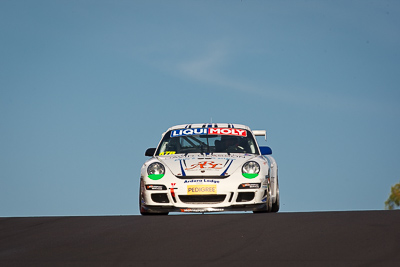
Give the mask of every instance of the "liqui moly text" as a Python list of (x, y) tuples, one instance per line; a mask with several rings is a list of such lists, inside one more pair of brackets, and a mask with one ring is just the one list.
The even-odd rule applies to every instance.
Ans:
[(185, 136), (190, 135), (204, 135), (208, 134), (213, 135), (229, 135), (246, 137), (248, 135), (247, 134), (246, 130), (241, 129), (229, 128), (188, 128), (190, 129), (185, 129), (175, 130), (171, 131), (171, 137)]

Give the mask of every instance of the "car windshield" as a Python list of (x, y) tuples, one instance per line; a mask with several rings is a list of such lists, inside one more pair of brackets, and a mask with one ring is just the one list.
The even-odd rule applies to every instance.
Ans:
[(182, 129), (169, 131), (164, 136), (156, 152), (156, 156), (177, 154), (198, 153), (236, 153), (259, 154), (257, 146), (252, 135), (249, 131), (241, 129), (225, 128), (199, 128), (197, 129)]

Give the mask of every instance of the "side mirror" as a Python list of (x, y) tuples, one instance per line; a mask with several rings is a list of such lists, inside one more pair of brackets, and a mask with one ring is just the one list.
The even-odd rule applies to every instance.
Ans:
[(272, 149), (270, 147), (266, 146), (260, 146), (259, 149), (260, 147), (260, 151), (262, 155), (271, 155), (272, 153)]
[(150, 156), (151, 157), (155, 154), (156, 148), (148, 148), (145, 153), (145, 156)]

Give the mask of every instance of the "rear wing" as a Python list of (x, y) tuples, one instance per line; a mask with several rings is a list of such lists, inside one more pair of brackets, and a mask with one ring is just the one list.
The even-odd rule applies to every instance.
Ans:
[(266, 130), (252, 130), (252, 133), (256, 136), (265, 136), (265, 142), (267, 139), (267, 135)]

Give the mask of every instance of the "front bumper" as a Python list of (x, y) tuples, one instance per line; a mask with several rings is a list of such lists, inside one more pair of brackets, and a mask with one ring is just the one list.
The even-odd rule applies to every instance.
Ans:
[(215, 212), (238, 211), (256, 211), (265, 210), (267, 206), (266, 202), (261, 204), (241, 205), (230, 206), (226, 207), (186, 207), (164, 206), (150, 206), (142, 205), (144, 211), (151, 213), (158, 213), (175, 212), (194, 213)]
[(266, 179), (266, 175), (262, 174), (255, 179), (248, 179), (243, 177), (241, 173), (237, 174), (236, 173), (225, 179), (203, 177), (194, 179), (193, 178), (179, 179), (174, 176), (166, 175), (162, 180), (150, 180), (142, 174), (140, 184), (140, 207), (143, 212), (152, 213), (183, 212), (201, 212), (248, 211), (261, 211), (266, 210), (271, 197), (270, 192), (269, 179)]

